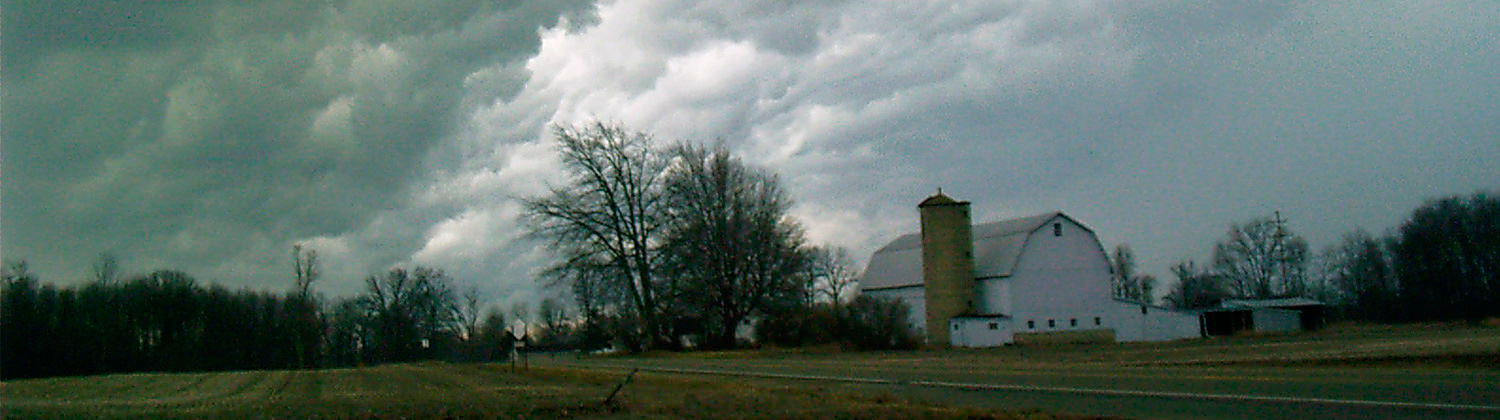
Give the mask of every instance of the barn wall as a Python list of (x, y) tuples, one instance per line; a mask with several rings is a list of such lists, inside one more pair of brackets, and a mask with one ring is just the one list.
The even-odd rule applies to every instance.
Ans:
[[(1113, 314), (1108, 260), (1093, 233), (1063, 217), (1056, 217), (1029, 236), (1011, 276), (1004, 280), (1009, 282), (1010, 312), (1001, 312), (1014, 318), (1019, 332), (1040, 332), (1026, 326), (1027, 320), (1036, 320), (1036, 330), (1073, 328), (1071, 320), (1080, 319), (1078, 328), (1094, 328), (1093, 319), (1099, 317), (1106, 322)], [(1062, 236), (1053, 236), (1053, 223), (1062, 224)], [(1053, 321), (1053, 327), (1045, 326), (1048, 319)]]
[(1257, 308), (1251, 311), (1253, 322), (1253, 327), (1255, 331), (1278, 332), (1288, 332), (1300, 330), (1302, 326), (1301, 317), (1299, 311), (1270, 308)]
[(990, 278), (977, 280), (976, 291), (976, 312), (982, 314), (1013, 314), (1012, 309), (1010, 291), (1010, 280), (1006, 278)]
[(1067, 314), (1060, 316), (1028, 316), (1021, 318), (1013, 318), (1014, 332), (1019, 333), (1048, 333), (1090, 330), (1105, 328), (1113, 328), (1110, 319), (1112, 314), (1106, 314), (1103, 308), (1096, 308), (1091, 311), (1073, 314)]
[(1200, 318), (1197, 313), (1176, 311), (1147, 306), (1143, 312), (1141, 304), (1118, 301), (1113, 301), (1112, 306), (1116, 315), (1112, 317), (1117, 339), (1122, 342), (1155, 341), (1166, 341), (1189, 338), (1198, 338), (1202, 336)]
[(1013, 338), (1013, 325), (1010, 319), (998, 318), (956, 318), (951, 321), (952, 335), (951, 339), (953, 347), (991, 347), (1000, 346), (1012, 342)]

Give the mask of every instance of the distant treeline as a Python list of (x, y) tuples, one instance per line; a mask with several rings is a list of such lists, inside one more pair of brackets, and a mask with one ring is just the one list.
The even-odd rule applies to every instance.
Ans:
[(305, 368), (426, 359), (493, 360), (506, 357), (510, 344), (502, 314), (494, 313), (481, 323), (452, 294), (441, 271), (428, 268), (396, 269), (366, 280), (371, 289), (363, 295), (325, 305), (302, 288), (283, 294), (200, 286), (190, 275), (177, 271), (161, 270), (120, 281), (108, 275), (80, 286), (62, 287), (41, 282), (20, 262), (6, 266), (0, 312), (0, 376), (6, 379), (148, 371), (162, 372)]
[(1324, 253), (1324, 280), (1330, 291), (1329, 298), (1347, 308), (1349, 316), (1361, 319), (1390, 322), (1438, 320), (1476, 320), (1500, 316), (1500, 197), (1482, 192), (1466, 197), (1456, 196), (1430, 201), (1417, 209), (1397, 230), (1378, 238), (1362, 232), (1350, 233), (1341, 243)]
[(201, 288), (185, 273), (162, 270), (121, 283), (93, 283), (78, 287), (61, 287), (39, 283), (21, 264), (8, 269), (3, 304), (3, 343), (0, 347), (1, 373), (7, 378), (141, 371), (183, 371), (296, 367), (299, 355), (294, 352), (299, 309), (296, 301), (270, 293), (227, 290), (221, 287)]
[[(367, 278), (364, 294), (327, 303), (307, 292), (316, 275), (316, 257), (297, 250), (298, 279), (293, 290), (285, 293), (227, 289), (219, 285), (203, 286), (182, 271), (161, 270), (120, 281), (106, 273), (80, 286), (60, 286), (39, 281), (22, 261), (5, 266), (0, 312), (0, 379), (10, 379), (133, 372), (174, 372), (337, 367), (420, 360), (507, 361), (514, 341), (504, 312), (492, 309), (482, 318), (476, 293), (454, 293), (443, 271), (422, 266), (409, 270), (399, 268)], [(915, 347), (917, 339), (905, 328), (907, 308), (899, 302), (860, 298), (846, 304), (835, 300), (809, 303), (800, 310), (780, 311), (765, 320), (756, 333), (759, 341), (781, 345), (840, 343), (858, 348)], [(525, 347), (531, 351), (591, 350), (609, 347), (618, 341), (617, 331), (635, 325), (628, 316), (601, 313), (586, 321), (570, 316), (564, 304), (554, 299), (543, 299), (527, 331)], [(518, 318), (527, 317), (531, 307), (518, 304), (510, 313)], [(112, 261), (106, 258), (101, 266), (113, 267)]]
[[(1500, 197), (1482, 192), (1466, 196), (1454, 196), (1428, 201), (1414, 211), (1399, 227), (1380, 237), (1359, 230), (1345, 235), (1342, 241), (1315, 255), (1308, 251), (1307, 243), (1285, 226), (1280, 217), (1259, 219), (1233, 226), (1224, 239), (1215, 245), (1211, 263), (1202, 268), (1189, 260), (1178, 264), (1171, 270), (1177, 279), (1166, 298), (1170, 304), (1185, 308), (1213, 307), (1225, 298), (1272, 298), (1294, 296), (1312, 297), (1329, 304), (1335, 317), (1383, 322), (1479, 320), (1500, 315)], [(1150, 290), (1155, 279), (1131, 274), (1129, 247), (1120, 247), (1115, 253), (1116, 273), (1127, 273), (1116, 281), (1118, 296), (1133, 297), (1131, 291)]]

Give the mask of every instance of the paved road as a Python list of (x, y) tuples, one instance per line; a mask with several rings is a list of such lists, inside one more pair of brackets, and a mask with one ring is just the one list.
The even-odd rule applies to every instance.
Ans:
[(1159, 419), (1275, 419), (1279, 418), (1500, 419), (1500, 372), (1489, 370), (1366, 368), (1210, 367), (1055, 366), (1009, 367), (978, 364), (956, 366), (940, 358), (899, 360), (820, 358), (815, 356), (789, 359), (698, 359), (680, 358), (558, 359), (549, 363), (597, 369), (641, 369), (665, 374), (742, 376), (749, 380), (810, 383), (820, 387), (875, 394), (885, 393), (945, 404), (1007, 409), (1037, 409), (1049, 412)]

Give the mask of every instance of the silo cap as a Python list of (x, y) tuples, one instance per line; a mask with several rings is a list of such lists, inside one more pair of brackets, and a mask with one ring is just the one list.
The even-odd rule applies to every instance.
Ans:
[(948, 205), (967, 204), (967, 202), (961, 202), (953, 199), (945, 195), (939, 189), (939, 192), (933, 195), (928, 197), (919, 203), (918, 207), (939, 206)]

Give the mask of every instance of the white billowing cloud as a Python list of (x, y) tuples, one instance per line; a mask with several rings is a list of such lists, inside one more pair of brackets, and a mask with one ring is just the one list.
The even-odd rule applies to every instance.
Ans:
[(411, 257), (415, 263), (441, 267), (486, 257), (502, 244), (516, 240), (514, 237), (501, 236), (515, 230), (509, 226), (496, 226), (498, 222), (515, 220), (518, 213), (513, 211), (502, 214), (486, 210), (470, 210), (438, 223), (428, 230), (424, 246)]
[[(866, 250), (905, 227), (906, 223), (870, 223), (859, 218), (896, 216), (889, 203), (906, 203), (957, 174), (928, 171), (958, 171), (972, 163), (987, 162), (1000, 167), (1034, 166), (1023, 162), (1088, 139), (1043, 137), (1023, 125), (1031, 96), (1044, 98), (1057, 92), (1112, 91), (1129, 72), (1136, 55), (1102, 10), (1051, 6), (1045, 2), (895, 2), (877, 6), (849, 4), (773, 7), (770, 19), (736, 7), (667, 2), (621, 1), (599, 5), (597, 24), (581, 28), (560, 27), (544, 32), (541, 51), (527, 63), (532, 76), (521, 96), (488, 110), (490, 117), (499, 121), (542, 103), (553, 111), (539, 123), (572, 123), (597, 119), (622, 123), (669, 140), (713, 141), (720, 138), (755, 163), (777, 171), (802, 205), (793, 211), (805, 220), (814, 239)], [(957, 158), (949, 168), (939, 162)]]

